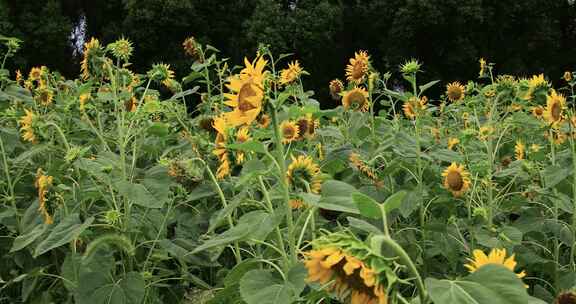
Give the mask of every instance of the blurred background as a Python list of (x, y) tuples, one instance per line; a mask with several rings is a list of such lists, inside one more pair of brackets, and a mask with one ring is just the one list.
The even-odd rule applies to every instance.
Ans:
[(181, 44), (186, 37), (193, 36), (203, 44), (209, 44), (221, 50), (222, 57), (230, 57), (233, 63), (240, 63), (244, 56), (253, 57), (259, 42), (268, 43), (276, 54), (291, 53), (311, 75), (304, 78), (305, 88), (316, 90), (319, 101), (329, 103), (327, 84), (333, 78), (343, 78), (345, 64), (355, 51), (361, 49), (367, 50), (371, 56), (373, 65), (380, 71), (397, 71), (397, 66), (406, 59), (417, 58), (424, 64), (424, 80), (441, 79), (446, 82), (477, 77), (480, 56), (496, 64), (496, 73), (524, 76), (545, 72), (553, 83), (559, 80), (564, 70), (573, 70), (576, 64), (576, 8), (572, 0), (274, 0), (0, 0), (0, 34), (17, 37), (24, 41), (23, 48), (9, 67), (27, 72), (31, 66), (44, 65), (69, 77), (75, 77), (79, 72), (79, 62), (84, 41), (94, 36), (106, 44), (124, 36), (134, 43), (133, 69), (144, 73), (152, 63), (163, 62), (171, 64), (179, 77), (187, 76), (191, 61), (184, 55)]

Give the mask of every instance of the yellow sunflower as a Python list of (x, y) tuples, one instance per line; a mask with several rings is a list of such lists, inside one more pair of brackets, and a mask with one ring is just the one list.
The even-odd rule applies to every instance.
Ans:
[(519, 140), (518, 141), (517, 140), (514, 148), (516, 161), (517, 160), (521, 160), (525, 158), (525, 146), (523, 142)]
[[(493, 248), (487, 256), (482, 250), (473, 250), (473, 259), (469, 259), (469, 264), (464, 265), (471, 273), (475, 272), (483, 266), (490, 264), (494, 264), (501, 265), (514, 272), (517, 264), (514, 254), (507, 258), (506, 249)], [(517, 277), (521, 279), (525, 277), (526, 273), (522, 270), (520, 273), (516, 273)]]
[(265, 114), (262, 114), (258, 120), (258, 123), (259, 127), (264, 129), (268, 127), (270, 125), (271, 119), (269, 115)]
[(355, 57), (350, 59), (348, 64), (346, 68), (346, 74), (347, 80), (354, 83), (359, 84), (363, 82), (369, 69), (369, 61), (370, 57), (366, 51), (360, 51), (355, 53)]
[(327, 247), (311, 251), (306, 253), (307, 259), (304, 264), (308, 271), (307, 282), (316, 282), (325, 285), (331, 281), (334, 281), (327, 289), (336, 294), (340, 299), (349, 298), (350, 303), (355, 304), (388, 304), (387, 296), (383, 286), (378, 280), (378, 274), (368, 265), (360, 259), (336, 247)]
[(344, 89), (344, 86), (342, 82), (338, 79), (333, 79), (335, 80), (331, 80), (329, 84), (330, 96), (331, 94), (332, 99), (336, 100), (340, 99), (341, 96), (340, 95)]
[(42, 169), (38, 168), (35, 182), (35, 186), (38, 190), (39, 210), (44, 218), (44, 224), (53, 224), (53, 217), (49, 214), (47, 205), (46, 204), (46, 196), (50, 187), (52, 186), (53, 181), (53, 177), (44, 174)]
[(213, 124), (213, 128), (218, 132), (216, 137), (215, 148), (212, 153), (217, 156), (220, 163), (219, 168), (218, 166), (216, 177), (221, 180), (230, 174), (231, 170), (231, 166), (229, 157), (229, 153), (226, 147), (227, 139), (230, 126), (224, 117), (220, 116), (215, 118)]
[(245, 58), (245, 67), (239, 74), (234, 76), (229, 79), (229, 83), (225, 86), (232, 92), (224, 94), (226, 99), (225, 104), (232, 107), (234, 111), (226, 113), (226, 118), (232, 127), (234, 127), (245, 124), (251, 124), (258, 116), (261, 111), (264, 96), (263, 83), (266, 73), (264, 69), (267, 63), (261, 56), (252, 63)]
[(356, 87), (349, 91), (345, 92), (342, 101), (345, 110), (351, 109), (354, 111), (360, 111), (365, 112), (369, 110), (370, 104), (368, 97), (368, 92), (364, 88), (360, 87)]
[(470, 186), (469, 173), (465, 169), (463, 165), (459, 165), (453, 162), (442, 174), (444, 178), (444, 187), (452, 193), (454, 197), (459, 197), (463, 195), (468, 190)]
[(305, 206), (305, 203), (300, 199), (291, 199), (289, 202), (290, 207), (293, 209), (299, 209)]
[(315, 164), (312, 158), (308, 156), (299, 156), (296, 158), (292, 156), (292, 162), (289, 166), (287, 170), (287, 176), (288, 182), (296, 188), (302, 190), (307, 190), (306, 184), (308, 184), (311, 192), (316, 194), (320, 192), (322, 180), (319, 166)]
[(41, 67), (34, 67), (30, 70), (28, 78), (29, 81), (38, 81), (40, 80), (42, 75), (42, 71)]
[(465, 87), (457, 81), (450, 83), (446, 86), (446, 94), (449, 100), (453, 102), (455, 101), (459, 101), (463, 99), (465, 95)]
[(90, 38), (92, 39), (84, 44), (83, 59), (81, 62), (81, 76), (83, 80), (87, 80), (93, 74), (93, 70), (92, 63), (94, 57), (100, 55), (102, 49), (99, 40), (95, 38)]
[(289, 84), (293, 82), (299, 78), (303, 71), (298, 61), (294, 61), (288, 64), (288, 68), (281, 71), (280, 78), (280, 84), (284, 85)]
[(566, 101), (564, 96), (560, 94), (557, 94), (555, 90), (552, 90), (552, 94), (548, 95), (546, 100), (547, 102), (546, 108), (543, 114), (543, 118), (551, 125), (556, 126), (562, 121), (563, 117), (563, 111), (566, 106)]
[(377, 177), (375, 173), (371, 167), (367, 165), (365, 161), (361, 159), (360, 155), (354, 152), (351, 152), (349, 156), (349, 160), (352, 165), (359, 171), (361, 172), (368, 177), (373, 180), (377, 180)]
[(532, 78), (528, 79), (528, 90), (524, 99), (531, 99), (534, 97), (534, 93), (540, 89), (540, 88), (544, 89), (548, 88), (549, 84), (545, 79), (544, 74), (541, 74), (537, 75), (533, 75)]
[(457, 138), (449, 138), (448, 141), (448, 148), (449, 150), (453, 150), (454, 147), (460, 143), (459, 139)]
[(297, 124), (295, 122), (287, 120), (288, 121), (283, 121), (280, 126), (280, 130), (282, 135), (282, 143), (287, 144), (297, 140), (299, 137), (299, 128)]
[(542, 106), (536, 106), (532, 108), (532, 115), (537, 118), (539, 119), (542, 118), (545, 110)]
[(404, 113), (407, 118), (411, 119), (415, 119), (421, 111), (425, 109), (428, 101), (426, 96), (424, 96), (420, 99), (417, 99), (419, 98), (413, 96), (404, 102), (402, 108)]
[(485, 141), (489, 139), (490, 137), (494, 132), (494, 128), (491, 126), (481, 126), (479, 130), (478, 136), (480, 140)]
[(21, 72), (18, 68), (15, 72), (15, 80), (18, 85), (21, 85), (23, 81), (23, 77)]
[(34, 124), (36, 120), (36, 115), (33, 111), (26, 109), (25, 108), (25, 113), (26, 113), (18, 122), (20, 125), (20, 130), (22, 133), (22, 140), (30, 142), (34, 144), (38, 143), (35, 133), (34, 128)]
[[(251, 138), (249, 132), (249, 128), (245, 126), (240, 128), (237, 132), (236, 137), (236, 141), (240, 143), (242, 143), (250, 140)], [(243, 163), (245, 159), (245, 155), (243, 151), (238, 151), (236, 154), (236, 164), (241, 164)]]

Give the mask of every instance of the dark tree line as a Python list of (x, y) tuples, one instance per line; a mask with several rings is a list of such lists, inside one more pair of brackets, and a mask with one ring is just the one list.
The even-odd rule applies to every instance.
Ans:
[(0, 33), (24, 39), (24, 48), (12, 65), (25, 70), (35, 65), (44, 64), (69, 76), (74, 76), (78, 71), (78, 58), (74, 57), (69, 34), (84, 15), (87, 22), (86, 37), (95, 36), (107, 43), (124, 36), (133, 41), (135, 46), (134, 67), (140, 71), (146, 70), (151, 63), (162, 61), (171, 64), (181, 76), (188, 72), (190, 62), (182, 52), (181, 43), (187, 36), (194, 35), (199, 41), (215, 46), (238, 64), (243, 56), (253, 56), (259, 42), (268, 43), (276, 53), (294, 53), (311, 76), (307, 76), (307, 87), (316, 89), (322, 98), (327, 96), (325, 86), (330, 79), (343, 76), (343, 68), (356, 49), (365, 49), (371, 54), (374, 65), (381, 71), (395, 71), (398, 64), (407, 59), (413, 57), (423, 61), (426, 78), (449, 81), (475, 78), (478, 72), (478, 58), (483, 57), (497, 64), (497, 72), (524, 75), (544, 72), (555, 81), (565, 69), (574, 69), (576, 60), (572, 53), (576, 45), (576, 7), (569, 0), (286, 0), (42, 0), (0, 0)]

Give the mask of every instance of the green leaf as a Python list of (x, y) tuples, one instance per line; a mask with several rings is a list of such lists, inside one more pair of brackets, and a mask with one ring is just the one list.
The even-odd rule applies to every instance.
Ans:
[(94, 217), (90, 217), (83, 223), (81, 223), (79, 214), (75, 213), (69, 215), (60, 222), (57, 226), (53, 228), (51, 232), (46, 239), (41, 242), (36, 248), (34, 253), (34, 257), (41, 255), (53, 249), (68, 243), (78, 238), (81, 233), (89, 227), (94, 220)]
[(78, 295), (76, 299), (76, 304), (141, 304), (146, 291), (144, 280), (140, 274), (136, 272), (130, 272), (116, 281), (108, 275), (100, 272), (90, 272), (84, 274), (80, 277), (78, 289)]
[(297, 296), (294, 288), (291, 283), (283, 281), (272, 275), (271, 271), (257, 269), (259, 270), (252, 270), (246, 273), (240, 282), (240, 292), (242, 297), (247, 304), (291, 304), (295, 302)]
[(422, 85), (419, 86), (420, 91), (420, 95), (421, 94), (428, 89), (440, 81), (438, 80), (434, 80)]
[(373, 225), (363, 220), (351, 217), (347, 217), (348, 225), (351, 227), (364, 231), (369, 232), (367, 233), (381, 234), (382, 232), (380, 229)]
[(470, 275), (460, 280), (440, 280), (432, 278), (426, 279), (426, 285), (429, 293), (434, 303), (451, 304), (524, 304), (528, 303), (529, 297), (522, 281), (510, 270), (500, 265), (490, 264), (482, 267)]
[(318, 205), (321, 208), (329, 210), (359, 214), (359, 212), (350, 194), (357, 191), (354, 187), (344, 182), (339, 181), (335, 180), (328, 180), (322, 184), (322, 196)]
[(384, 208), (387, 213), (400, 207), (402, 204), (407, 194), (407, 192), (403, 190), (402, 190), (395, 193), (388, 197), (384, 203)]
[(48, 225), (42, 224), (38, 224), (33, 230), (26, 234), (22, 235), (19, 236), (15, 238), (11, 248), (9, 252), (15, 252), (20, 250), (26, 247), (32, 243), (47, 230)]
[(368, 196), (362, 193), (358, 192), (354, 192), (351, 196), (358, 209), (363, 216), (375, 219), (378, 219), (382, 217), (380, 206), (375, 200)]
[(245, 151), (250, 152), (262, 153), (263, 154), (267, 152), (267, 150), (264, 144), (258, 141), (255, 141), (251, 140), (253, 141), (242, 142), (244, 143), (231, 144), (227, 146), (228, 148), (232, 149), (241, 150)]
[(114, 182), (114, 186), (119, 193), (126, 198), (136, 204), (148, 208), (160, 208), (164, 205), (164, 201), (158, 200), (148, 188), (141, 184), (134, 183), (124, 180)]

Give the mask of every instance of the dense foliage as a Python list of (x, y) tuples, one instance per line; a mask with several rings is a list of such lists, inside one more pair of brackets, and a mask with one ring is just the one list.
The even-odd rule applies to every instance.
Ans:
[[(182, 44), (192, 72), (178, 77), (169, 64), (155, 63), (143, 74), (132, 69), (133, 44), (124, 38), (105, 45), (93, 37), (84, 45), (79, 78), (69, 79), (43, 65), (25, 71), (5, 69), (5, 62), (14, 58), (22, 45), (19, 39), (0, 36), (3, 49), (0, 77), (0, 303), (77, 303), (81, 304), (192, 303), (288, 304), (293, 303), (410, 304), (566, 304), (575, 303), (576, 273), (576, 116), (573, 108), (575, 73), (564, 72), (562, 85), (555, 88), (542, 74), (526, 78), (495, 74), (498, 66), (480, 58), (474, 79), (468, 82), (421, 82), (424, 66), (414, 58), (384, 73), (378, 71), (367, 51), (356, 51), (344, 69), (345, 79), (329, 81), (330, 96), (339, 104), (335, 108), (321, 109), (313, 91), (303, 89), (309, 74), (298, 61), (287, 60), (288, 55), (274, 56), (270, 46), (262, 45), (239, 66), (222, 57), (219, 50), (189, 37)], [(406, 91), (391, 87), (392, 76), (402, 79)], [(187, 99), (201, 100), (190, 114)], [(433, 87), (441, 87), (442, 94), (430, 95)]]
[(576, 64), (572, 51), (576, 46), (576, 7), (567, 0), (546, 1), (538, 0), (516, 1), (447, 0), (437, 1), (409, 0), (236, 0), (152, 0), (72, 1), (0, 0), (0, 32), (19, 38), (26, 42), (26, 47), (11, 67), (25, 69), (44, 64), (71, 77), (75, 75), (77, 61), (70, 60), (74, 51), (69, 45), (69, 34), (85, 15), (87, 24), (87, 37), (94, 36), (105, 42), (111, 42), (124, 35), (136, 43), (134, 67), (142, 71), (159, 59), (170, 63), (178, 74), (188, 73), (188, 66), (178, 44), (191, 33), (199, 40), (223, 50), (226, 56), (239, 63), (245, 54), (253, 53), (259, 42), (270, 44), (274, 53), (293, 53), (311, 72), (308, 82), (315, 87), (327, 107), (331, 106), (325, 85), (332, 75), (339, 75), (340, 68), (358, 47), (371, 51), (374, 66), (386, 70), (398, 65), (405, 58), (418, 58), (426, 64), (426, 77), (430, 79), (464, 80), (475, 76), (476, 70), (470, 63), (483, 56), (500, 63), (500, 69), (503, 73), (527, 75), (545, 72), (549, 75), (558, 75), (564, 70)]

